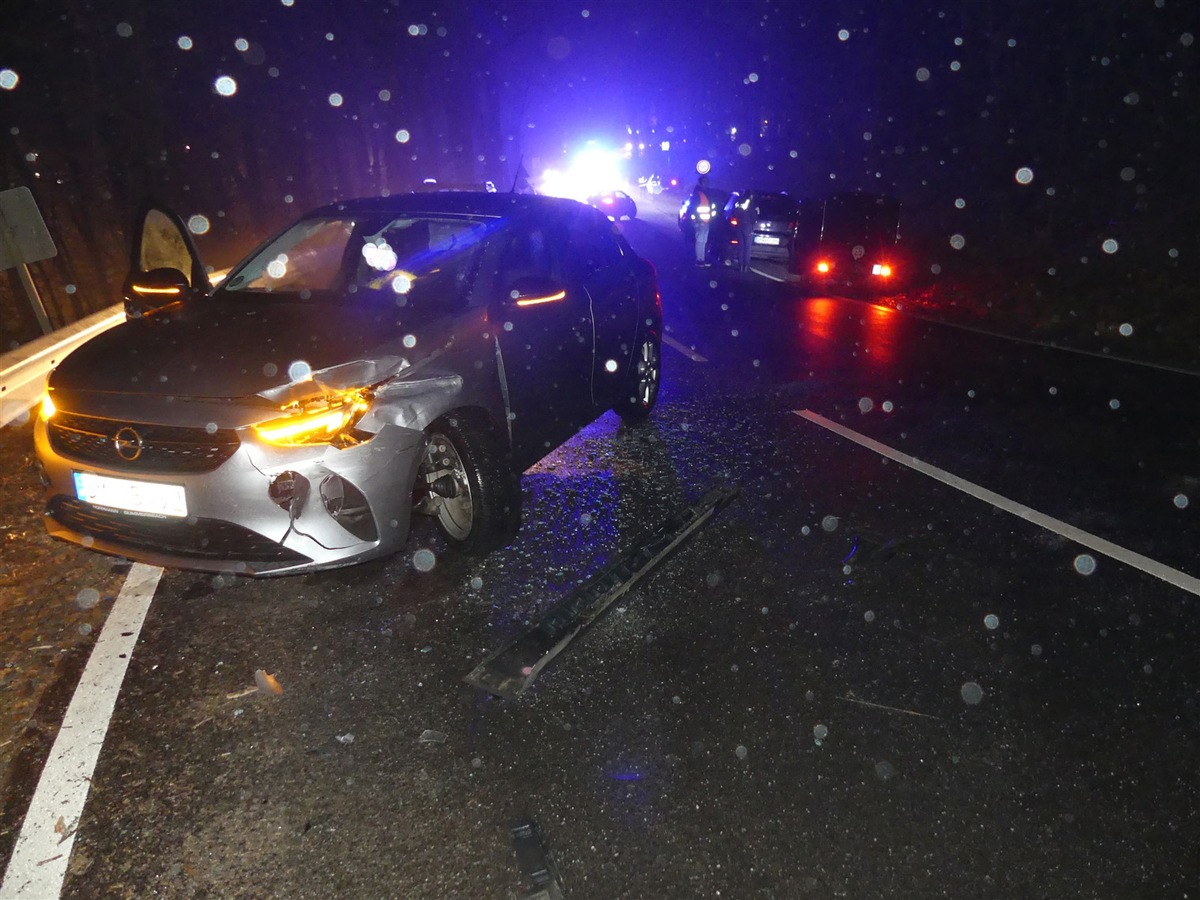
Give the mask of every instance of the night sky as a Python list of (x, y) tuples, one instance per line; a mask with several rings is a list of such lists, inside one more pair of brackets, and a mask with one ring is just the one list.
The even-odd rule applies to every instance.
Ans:
[[(1171, 289), (1200, 250), (1192, 201), (1200, 189), (1196, 5), (1178, 0), (1083, 3), (821, 4), (784, 1), (448, 2), (281, 0), (226, 2), (32, 2), (9, 11), (0, 41), (0, 124), (4, 137), (0, 188), (30, 187), (61, 251), (34, 272), (59, 320), (110, 304), (124, 272), (129, 224), (140, 201), (151, 195), (212, 224), (198, 240), (207, 261), (225, 266), (271, 231), (313, 206), (343, 197), (410, 190), (423, 179), (511, 186), (518, 170), (557, 165), (587, 142), (647, 144), (627, 165), (630, 178), (658, 171), (692, 180), (697, 159), (711, 159), (714, 184), (731, 190), (751, 184), (813, 197), (848, 189), (894, 193), (904, 202), (909, 234), (930, 248), (939, 273), (988, 263), (1015, 276)], [(12, 279), (0, 279), (0, 302), (12, 306)]]

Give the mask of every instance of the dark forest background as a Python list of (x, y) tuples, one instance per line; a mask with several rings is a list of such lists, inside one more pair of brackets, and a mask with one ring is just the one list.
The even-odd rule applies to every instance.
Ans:
[[(752, 184), (816, 196), (838, 190), (886, 191), (904, 201), (906, 240), (919, 254), (928, 284), (968, 306), (1005, 308), (1052, 323), (1074, 315), (1102, 327), (1130, 320), (1195, 344), (1197, 291), (1190, 273), (1197, 264), (1200, 137), (1195, 4), (1170, 0), (847, 5), (764, 0), (550, 2), (254, 0), (214, 2), (30, 0), (7, 10), (0, 32), (0, 72), (15, 73), (17, 84), (0, 90), (0, 190), (23, 185), (32, 191), (60, 252), (30, 269), (56, 327), (112, 304), (126, 271), (130, 222), (144, 198), (159, 197), (185, 216), (203, 215), (212, 226), (196, 240), (207, 263), (223, 268), (287, 221), (314, 206), (344, 197), (412, 190), (425, 178), (511, 187), (519, 170), (554, 164), (584, 138), (644, 141), (648, 148), (630, 162), (630, 176), (665, 170), (689, 180), (700, 157), (713, 161), (713, 182), (728, 189)], [(0, 326), (5, 350), (40, 333), (13, 271), (0, 275)], [(236, 80), (237, 93), (223, 97), (213, 86), (221, 75)], [(1015, 178), (1022, 166), (1033, 172), (1028, 185)]]

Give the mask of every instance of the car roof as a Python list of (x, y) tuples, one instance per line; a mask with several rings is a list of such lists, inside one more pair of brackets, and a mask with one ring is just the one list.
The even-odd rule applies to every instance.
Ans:
[(534, 194), (460, 191), (397, 194), (385, 197), (371, 197), (351, 199), (327, 205), (311, 212), (314, 216), (429, 213), (434, 214), (467, 215), (499, 218), (517, 216), (554, 215), (584, 207), (578, 201)]

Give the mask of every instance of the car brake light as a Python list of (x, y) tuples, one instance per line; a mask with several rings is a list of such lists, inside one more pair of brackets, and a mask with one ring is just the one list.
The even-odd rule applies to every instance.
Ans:
[(816, 271), (821, 274), (828, 274), (832, 269), (832, 264), (825, 260), (821, 260), (816, 265)]
[(878, 263), (873, 265), (872, 270), (872, 275), (884, 278), (889, 278), (892, 274), (892, 270), (891, 266), (885, 263), (881, 264)]

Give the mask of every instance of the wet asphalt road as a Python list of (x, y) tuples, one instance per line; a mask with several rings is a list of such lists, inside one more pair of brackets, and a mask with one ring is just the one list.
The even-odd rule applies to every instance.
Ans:
[[(525, 526), (514, 545), (479, 562), (444, 554), (431, 528), (417, 529), (406, 555), (320, 576), (258, 581), (165, 572), (131, 664), (78, 834), (64, 897), (514, 897), (524, 890), (508, 831), (518, 820), (536, 819), (570, 897), (1195, 897), (1200, 868), (1197, 598), (1150, 576), (1080, 546), (862, 448), (791, 413), (806, 408), (985, 487), (1193, 575), (1197, 509), (1195, 379), (927, 324), (859, 302), (802, 297), (790, 285), (689, 265), (676, 233), (648, 211), (624, 231), (658, 266), (670, 336), (708, 361), (664, 348), (665, 385), (658, 410), (647, 425), (626, 431), (610, 413), (525, 475)], [(559, 657), (518, 701), (499, 700), (465, 685), (462, 676), (615, 554), (715, 484), (737, 483), (741, 497)], [(280, 697), (240, 696), (261, 667), (281, 682)], [(437, 565), (418, 572), (412, 554), (432, 549)]]

